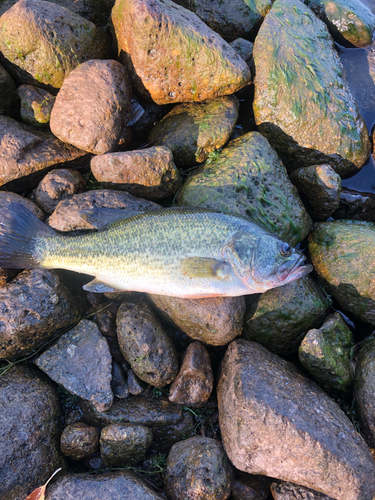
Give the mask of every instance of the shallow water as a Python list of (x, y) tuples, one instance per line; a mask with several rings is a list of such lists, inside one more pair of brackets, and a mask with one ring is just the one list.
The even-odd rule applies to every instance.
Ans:
[[(375, 124), (375, 41), (372, 45), (363, 49), (349, 49), (337, 45), (340, 58), (344, 65), (350, 87), (356, 99), (361, 113), (365, 121), (370, 134)], [(372, 154), (364, 167), (354, 176), (341, 182), (343, 186), (365, 192), (375, 192), (375, 162)], [(375, 14), (375, 0), (362, 0), (363, 3)]]

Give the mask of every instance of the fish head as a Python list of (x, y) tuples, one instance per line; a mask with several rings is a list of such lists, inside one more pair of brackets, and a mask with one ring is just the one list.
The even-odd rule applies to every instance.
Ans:
[(263, 286), (265, 290), (283, 285), (294, 280), (302, 277), (312, 271), (313, 267), (311, 264), (304, 264), (306, 257), (299, 251), (293, 248), (287, 243), (272, 235), (263, 235), (259, 240), (254, 252), (252, 269), (250, 277), (254, 283), (259, 284), (259, 289)]

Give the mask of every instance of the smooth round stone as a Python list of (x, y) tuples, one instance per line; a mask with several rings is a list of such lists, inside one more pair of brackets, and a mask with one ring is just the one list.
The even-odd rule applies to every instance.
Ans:
[(76, 422), (65, 427), (60, 439), (60, 445), (62, 453), (66, 456), (70, 457), (74, 460), (83, 460), (99, 450), (99, 430), (82, 422)]
[(104, 464), (114, 467), (122, 467), (129, 464), (135, 465), (144, 459), (147, 451), (153, 440), (153, 433), (147, 426), (120, 423), (111, 425), (102, 429), (100, 439), (100, 450), (102, 458)]

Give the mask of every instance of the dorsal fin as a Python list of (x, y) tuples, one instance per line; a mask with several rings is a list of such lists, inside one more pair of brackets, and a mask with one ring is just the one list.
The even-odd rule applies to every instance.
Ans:
[(89, 223), (96, 228), (101, 230), (106, 229), (120, 225), (122, 220), (144, 213), (143, 211), (139, 211), (124, 209), (100, 208), (94, 208), (80, 211), (79, 214), (83, 220)]

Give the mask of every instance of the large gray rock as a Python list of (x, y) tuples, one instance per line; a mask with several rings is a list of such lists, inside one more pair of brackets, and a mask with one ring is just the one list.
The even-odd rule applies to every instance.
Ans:
[(329, 163), (340, 176), (350, 176), (357, 172), (365, 163), (370, 153), (370, 145), (366, 126), (361, 116), (343, 73), (343, 68), (338, 56), (327, 28), (315, 15), (311, 10), (298, 0), (276, 0), (260, 29), (254, 44), (254, 60), (256, 68), (254, 106), (255, 119), (261, 133), (265, 135), (279, 154), (289, 171), (303, 166)]
[(55, 386), (38, 371), (22, 365), (12, 368), (0, 377), (0, 497), (5, 500), (24, 500), (36, 488), (44, 484), (54, 471), (65, 464), (59, 448), (59, 440), (62, 414), (58, 395)]
[(51, 347), (35, 360), (36, 365), (47, 374), (50, 378), (63, 386), (68, 391), (92, 402), (98, 411), (106, 411), (111, 407), (113, 400), (113, 395), (110, 387), (112, 360), (107, 341), (101, 334), (96, 324), (87, 320), (82, 320), (79, 324), (61, 336), (55, 345)]
[[(43, 85), (55, 88), (60, 88), (65, 77), (75, 68), (85, 61), (96, 58), (101, 59), (107, 56), (109, 46), (107, 36), (91, 22), (65, 8), (50, 2), (39, 0), (20, 0), (0, 17), (0, 50), (5, 58), (3, 62), (14, 77), (21, 83)], [(19, 33), (27, 33), (27, 36), (20, 36)]]
[(375, 464), (366, 444), (355, 430), (352, 424), (336, 403), (321, 389), (305, 377), (290, 363), (271, 353), (258, 344), (244, 340), (237, 340), (230, 345), (224, 357), (218, 391), (220, 429), (225, 449), (232, 463), (239, 469), (252, 474), (261, 474), (302, 485), (340, 500), (372, 500), (375, 494)]
[(80, 304), (82, 297), (77, 289), (75, 297), (59, 275), (53, 270), (36, 269), (23, 271), (11, 282), (0, 288), (0, 359), (10, 359), (27, 355), (41, 347), (57, 333), (60, 329), (68, 327), (78, 321), (81, 313)]
[(286, 170), (279, 158), (266, 139), (259, 132), (250, 132), (230, 142), (213, 161), (205, 164), (188, 177), (177, 195), (177, 204), (185, 206), (196, 206), (210, 208), (221, 212), (241, 215), (249, 218), (293, 245), (304, 239), (311, 227), (311, 220), (299, 197), (296, 189), (289, 180)]
[(82, 150), (96, 154), (102, 154), (114, 150), (118, 145), (124, 128), (127, 122), (130, 109), (130, 95), (131, 91), (128, 81), (126, 69), (121, 64), (113, 60), (90, 60), (78, 66), (66, 77), (58, 94), (51, 112), (50, 125), (51, 131), (63, 142), (73, 145)]

